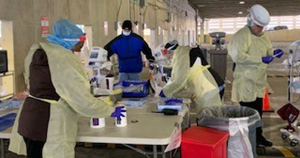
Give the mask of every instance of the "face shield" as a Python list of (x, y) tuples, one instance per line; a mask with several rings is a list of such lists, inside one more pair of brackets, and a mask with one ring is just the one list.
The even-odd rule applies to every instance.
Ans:
[(100, 75), (103, 76), (107, 76), (110, 72), (113, 65), (111, 62), (106, 62), (102, 64), (100, 68)]
[[(172, 60), (174, 54), (174, 50), (178, 47), (178, 44), (173, 44), (175, 45), (171, 45), (170, 47), (163, 49), (162, 50), (163, 55), (168, 59)], [(165, 48), (167, 46), (166, 44)]]
[(259, 29), (263, 28), (268, 25), (270, 21), (270, 17), (269, 13), (263, 6), (256, 4), (257, 5), (253, 5), (248, 11), (249, 13), (247, 17), (247, 22), (248, 26), (252, 27), (253, 26), (257, 26), (261, 28)]

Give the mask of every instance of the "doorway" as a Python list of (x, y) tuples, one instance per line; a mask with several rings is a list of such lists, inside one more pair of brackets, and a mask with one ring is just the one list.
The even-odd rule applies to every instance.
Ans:
[[(14, 49), (13, 30), (13, 25), (12, 21), (1, 21), (0, 24), (1, 25), (0, 28), (1, 28), (0, 32), (1, 37), (0, 38), (0, 46), (2, 50), (6, 50), (7, 52), (8, 70), (9, 72), (4, 75), (0, 79), (0, 94), (2, 99), (9, 97), (14, 94), (16, 90), (14, 85), (15, 85), (15, 77), (14, 70), (15, 72), (14, 55)], [(3, 97), (6, 96), (8, 97)]]

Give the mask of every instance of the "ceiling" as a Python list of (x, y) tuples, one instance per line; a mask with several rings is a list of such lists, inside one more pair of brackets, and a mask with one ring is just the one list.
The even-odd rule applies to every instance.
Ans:
[[(296, 15), (300, 15), (300, 0), (193, 0), (189, 0), (195, 7), (199, 9), (200, 18), (201, 17), (206, 18), (216, 18), (237, 17), (244, 17), (247, 15), (247, 11), (252, 5), (256, 4), (260, 4), (266, 8), (269, 12), (271, 16), (275, 16)], [(240, 1), (242, 1), (246, 3), (244, 4), (240, 4)], [(240, 15), (239, 12), (243, 12)]]

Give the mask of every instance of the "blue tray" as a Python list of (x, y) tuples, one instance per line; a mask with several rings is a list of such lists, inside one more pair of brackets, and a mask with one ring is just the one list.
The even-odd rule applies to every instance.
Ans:
[(141, 98), (146, 97), (149, 93), (149, 87), (148, 80), (141, 80), (137, 81), (129, 80), (125, 80), (127, 81), (123, 81), (115, 84), (114, 87), (115, 88), (119, 87), (123, 88), (128, 87), (133, 84), (134, 85), (143, 85), (143, 91), (139, 92), (124, 92), (123, 90), (122, 97), (125, 98)]
[(1, 132), (13, 126), (15, 119), (17, 115), (16, 113), (10, 113), (5, 115), (1, 117), (0, 118), (0, 132)]

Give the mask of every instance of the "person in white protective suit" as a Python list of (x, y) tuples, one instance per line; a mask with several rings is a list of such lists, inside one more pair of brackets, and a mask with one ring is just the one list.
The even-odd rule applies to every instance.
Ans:
[(29, 95), (25, 100), (23, 105), (20, 109), (13, 128), (9, 146), (9, 150), (21, 155), (25, 155), (29, 158), (75, 158), (75, 153), (74, 149), (75, 147), (78, 127), (77, 126), (78, 116), (93, 117), (101, 118), (110, 116), (119, 117), (123, 109), (113, 107), (109, 102), (95, 98), (90, 92), (90, 85), (85, 70), (73, 52), (81, 50), (85, 40), (85, 34), (73, 23), (67, 20), (62, 19), (57, 21), (53, 27), (54, 35), (48, 35), (47, 42), (41, 42), (33, 45), (30, 50), (25, 60), (25, 78), (28, 82)]
[[(234, 79), (232, 87), (232, 102), (239, 102), (241, 106), (246, 106), (257, 110), (262, 117), (262, 106), (263, 98), (267, 84), (267, 80), (266, 69), (268, 64), (273, 60), (275, 56), (279, 58), (283, 55), (283, 51), (279, 49), (274, 50), (270, 41), (267, 37), (263, 32), (264, 26), (268, 25), (270, 21), (270, 17), (268, 12), (263, 6), (259, 5), (255, 5), (250, 8), (249, 13), (247, 20), (247, 25), (236, 33), (233, 37), (232, 41), (229, 43), (228, 48), (229, 54), (232, 58), (235, 65), (233, 75)], [(266, 140), (262, 134), (262, 128), (257, 128), (257, 143), (266, 146), (272, 146), (272, 142)]]
[(170, 51), (174, 50), (172, 63), (171, 64), (172, 68), (171, 77), (170, 81), (165, 85), (160, 93), (160, 97), (172, 97), (172, 95), (180, 91), (185, 89), (188, 93), (192, 94), (192, 99), (196, 106), (197, 113), (200, 113), (205, 107), (214, 106), (218, 106), (222, 105), (219, 93), (219, 88), (215, 80), (208, 70), (209, 66), (210, 65), (204, 66), (200, 64), (190, 64), (190, 52), (191, 48), (187, 46), (179, 46), (175, 43), (170, 47)]

